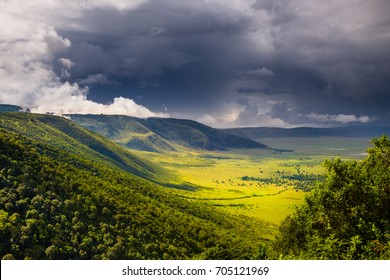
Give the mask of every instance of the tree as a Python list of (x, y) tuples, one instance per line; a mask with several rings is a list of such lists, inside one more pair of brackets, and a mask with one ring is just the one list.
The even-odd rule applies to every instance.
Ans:
[(368, 155), (364, 160), (358, 161), (327, 160), (323, 163), (327, 170), (326, 180), (322, 183), (310, 194), (306, 198), (306, 203), (282, 223), (279, 233), (274, 243), (274, 249), (278, 254), (288, 258), (325, 259), (390, 259), (390, 140), (386, 135), (371, 141), (374, 147), (367, 149)]

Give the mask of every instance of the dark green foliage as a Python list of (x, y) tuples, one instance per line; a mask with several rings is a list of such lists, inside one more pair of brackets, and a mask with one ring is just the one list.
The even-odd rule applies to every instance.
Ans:
[(298, 209), (296, 213), (285, 220), (280, 227), (280, 233), (275, 242), (275, 251), (287, 258), (326, 259), (390, 259), (390, 141), (386, 135), (380, 138), (371, 140), (375, 147), (368, 149), (368, 157), (361, 161), (342, 161), (338, 159), (330, 161), (325, 161), (324, 165), (328, 169), (326, 180), (306, 198), (306, 204)]
[(157, 177), (161, 179), (165, 174), (163, 169), (149, 162), (142, 160), (123, 148), (115, 144), (98, 134), (89, 131), (64, 118), (56, 116), (35, 114), (17, 113), (0, 113), (0, 128), (19, 133), (40, 143), (46, 144), (57, 147), (71, 154), (74, 154), (93, 161), (106, 164), (110, 163), (124, 170), (142, 177), (152, 179)]
[(275, 176), (266, 178), (255, 177), (245, 176), (241, 177), (242, 180), (247, 181), (255, 181), (267, 184), (275, 184), (278, 186), (286, 186), (291, 185), (297, 190), (301, 190), (307, 192), (311, 191), (314, 186), (319, 182), (323, 181), (323, 175), (312, 174), (301, 172), (295, 174), (291, 173), (286, 173), (277, 171)]
[[(1, 126), (9, 129), (0, 131), (0, 258), (9, 259), (164, 259), (210, 258), (218, 255), (236, 259), (253, 257), (256, 253), (256, 239), (245, 231), (248, 225), (238, 219), (225, 217), (225, 215), (206, 206), (185, 200), (167, 193), (165, 188), (129, 173), (121, 165), (117, 165), (108, 158), (100, 157), (98, 153), (92, 156), (87, 154), (89, 141), (84, 146), (74, 139), (79, 136), (72, 134), (82, 132), (77, 126), (71, 131), (61, 134), (64, 128), (57, 124), (47, 126), (49, 122), (57, 121), (71, 127), (58, 117), (27, 114), (4, 115), (0, 119)], [(101, 144), (114, 150), (120, 147), (102, 140)], [(13, 131), (25, 132), (25, 136), (11, 131), (11, 126)]]

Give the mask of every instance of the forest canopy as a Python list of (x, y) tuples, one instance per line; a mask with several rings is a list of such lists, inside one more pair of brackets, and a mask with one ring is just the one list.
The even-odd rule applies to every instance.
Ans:
[(327, 160), (323, 163), (327, 170), (326, 180), (322, 183), (306, 197), (306, 203), (302, 206), (292, 215), (286, 218), (280, 227), (280, 232), (274, 243), (274, 248), (280, 258), (303, 259), (390, 259), (390, 139), (386, 136), (372, 139), (373, 147), (367, 150), (367, 156), (364, 160), (358, 161)]
[(18, 134), (0, 129), (0, 258), (5, 259), (190, 259), (204, 258), (243, 259), (252, 258), (257, 248), (249, 235), (245, 238), (245, 224), (237, 219), (228, 219), (218, 212), (170, 195), (160, 186), (137, 177), (123, 170), (101, 162), (97, 163), (68, 153), (60, 149), (37, 142)]

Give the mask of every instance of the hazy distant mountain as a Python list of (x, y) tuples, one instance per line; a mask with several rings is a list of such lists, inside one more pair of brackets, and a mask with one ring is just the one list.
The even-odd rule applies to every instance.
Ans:
[(269, 148), (265, 145), (243, 137), (230, 134), (221, 130), (215, 129), (192, 120), (187, 120), (168, 118), (151, 118), (143, 119), (125, 116), (99, 115), (68, 115), (73, 121), (88, 129), (101, 134), (124, 146), (135, 149), (150, 151), (169, 150), (175, 150), (179, 146), (203, 150), (218, 150), (259, 148), (262, 149)]
[(18, 112), (22, 110), (22, 108), (18, 106), (14, 105), (2, 104), (0, 104), (0, 112)]
[(242, 128), (222, 129), (221, 131), (232, 134), (237, 136), (244, 137), (254, 140), (260, 140), (263, 138), (275, 138), (298, 137), (361, 137), (366, 138), (379, 137), (384, 134), (390, 135), (390, 127), (377, 127), (363, 126), (359, 127), (346, 127), (324, 128), (312, 128), (308, 127), (290, 128), (289, 129), (283, 128), (255, 127), (246, 128)]

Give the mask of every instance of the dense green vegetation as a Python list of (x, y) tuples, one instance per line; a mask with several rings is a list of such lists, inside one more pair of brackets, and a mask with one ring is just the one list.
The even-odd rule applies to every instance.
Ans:
[(62, 140), (72, 141), (77, 150), (69, 152), (64, 142), (59, 145), (60, 127), (43, 127), (48, 130), (42, 134), (47, 140), (34, 141), (41, 125), (27, 127), (29, 124), (38, 122), (45, 123), (58, 119), (61, 124), (69, 121), (53, 116), (41, 116), (30, 114), (4, 114), (1, 119), (2, 127), (13, 126), (13, 130), (30, 130), (25, 135), (4, 129), (0, 130), (0, 257), (20, 259), (176, 259), (199, 258), (246, 259), (256, 257), (259, 240), (249, 231), (247, 222), (234, 217), (228, 217), (212, 208), (182, 199), (170, 193), (168, 189), (134, 175), (109, 158), (94, 156), (87, 157), (83, 149), (83, 144), (70, 137)]
[[(55, 116), (23, 113), (0, 113), (0, 259), (246, 259), (261, 258), (310, 259), (390, 259), (390, 140), (386, 137), (373, 140), (374, 147), (369, 149), (365, 160), (360, 154), (362, 150), (344, 149), (351, 141), (332, 142), (316, 151), (306, 151), (297, 157), (297, 153), (273, 154), (271, 150), (202, 151), (189, 149), (160, 153), (137, 151), (137, 155), (95, 133), (89, 131), (66, 119)], [(328, 151), (347, 156), (357, 154), (352, 160), (336, 159), (323, 163), (328, 173), (323, 177), (322, 156)], [(138, 123), (134, 129), (140, 134), (150, 134), (150, 129)], [(133, 126), (114, 116), (111, 122)], [(295, 213), (284, 220), (274, 241), (277, 226), (290, 213)], [(167, 120), (179, 126), (193, 125), (174, 120)], [(158, 119), (151, 122), (159, 127), (165, 126)], [(303, 204), (304, 193), (300, 190), (309, 191)], [(176, 150), (178, 143), (170, 142)], [(97, 124), (94, 115), (91, 124)], [(295, 212), (294, 205), (300, 205)], [(124, 132), (126, 127), (118, 130)]]
[(55, 147), (59, 148), (67, 153), (85, 158), (97, 163), (115, 166), (141, 177), (151, 179), (159, 179), (160, 181), (168, 175), (162, 168), (139, 158), (130, 152), (115, 144), (98, 134), (92, 132), (77, 125), (73, 122), (57, 116), (23, 113), (0, 113), (0, 128), (19, 133), (35, 141)]
[(287, 218), (280, 227), (280, 232), (274, 244), (275, 250), (282, 258), (327, 259), (390, 259), (390, 140), (386, 135), (380, 138), (371, 140), (375, 147), (368, 149), (368, 155), (363, 161), (342, 161), (338, 159), (325, 161), (324, 165), (327, 169), (326, 180), (317, 187), (311, 194), (306, 197), (306, 203), (297, 209), (296, 213)]
[(302, 172), (298, 168), (296, 173), (281, 171), (277, 170), (275, 176), (266, 178), (246, 176), (241, 177), (242, 181), (259, 182), (269, 184), (274, 184), (277, 186), (288, 186), (292, 185), (296, 190), (301, 190), (305, 192), (311, 191), (314, 186), (319, 182), (323, 180), (323, 177), (324, 176), (306, 172)]

